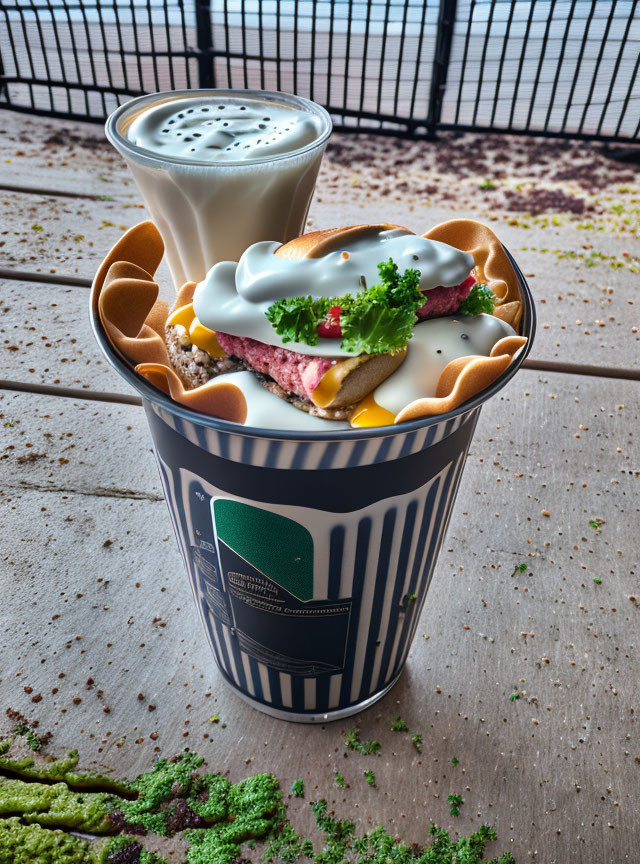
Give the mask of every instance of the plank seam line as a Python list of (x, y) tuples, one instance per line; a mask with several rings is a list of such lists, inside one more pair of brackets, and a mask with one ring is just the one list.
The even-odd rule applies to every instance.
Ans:
[(6, 192), (24, 194), (31, 194), (46, 197), (60, 197), (80, 199), (99, 200), (109, 200), (114, 201), (113, 196), (100, 195), (96, 193), (85, 193), (55, 189), (50, 189), (2, 183), (0, 183), (0, 192)]
[[(610, 367), (588, 364), (583, 364), (533, 358), (530, 357), (524, 361), (522, 368), (538, 371), (615, 379), (640, 381), (640, 369), (630, 369), (619, 367)], [(83, 277), (65, 276), (17, 271), (5, 268), (0, 268), (0, 279), (6, 279), (20, 281), (29, 281), (86, 288), (91, 288), (92, 281)], [(116, 398), (108, 399), (102, 397), (103, 401), (128, 401), (124, 394), (120, 399)], [(74, 394), (74, 398), (93, 398), (89, 397)], [(116, 397), (120, 394), (110, 394)], [(142, 404), (137, 402), (127, 404)]]
[(143, 401), (137, 396), (117, 393), (86, 390), (53, 385), (49, 385), (0, 379), (0, 390), (4, 390), (29, 393), (37, 395), (48, 395), (60, 398), (65, 398), (141, 406)]
[(8, 268), (0, 268), (0, 279), (15, 281), (41, 283), (86, 288), (91, 288), (92, 280), (82, 277), (68, 276), (63, 274), (51, 273), (34, 273), (27, 271), (21, 271)]
[[(68, 388), (63, 386), (45, 385), (33, 383), (0, 379), (0, 390), (30, 393), (36, 395), (48, 395), (60, 398), (65, 398), (139, 406), (143, 405), (140, 397), (116, 392), (106, 392)], [(608, 369), (599, 367), (583, 366), (576, 364), (564, 364), (528, 359), (523, 364), (523, 368), (529, 371), (541, 371), (569, 375), (577, 375), (585, 377), (597, 377), (605, 379), (628, 380), (640, 381), (640, 370)]]
[(164, 501), (163, 497), (151, 493), (139, 492), (132, 490), (97, 487), (93, 489), (87, 489), (40, 484), (35, 482), (21, 481), (16, 484), (3, 484), (3, 490), (28, 491), (37, 491), (47, 493), (58, 493), (73, 494), (92, 497), (101, 497), (137, 500), (146, 500), (156, 502)]

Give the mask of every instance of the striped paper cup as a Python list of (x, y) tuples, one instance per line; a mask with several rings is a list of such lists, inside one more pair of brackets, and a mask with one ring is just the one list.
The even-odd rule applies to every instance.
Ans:
[(473, 432), (483, 403), (505, 385), (521, 365), (534, 338), (535, 314), (528, 286), (516, 266), (524, 303), (523, 332), (530, 339), (521, 353), (491, 386), (450, 414), (388, 427), (307, 433), (266, 430), (225, 422), (182, 407), (132, 371), (113, 349), (98, 319), (92, 314), (93, 329), (108, 360), (142, 396), (169, 511), (202, 622), (221, 674), (241, 697), (260, 710), (284, 719), (318, 723), (351, 715), (379, 700), (399, 678), (406, 660), (446, 532)]

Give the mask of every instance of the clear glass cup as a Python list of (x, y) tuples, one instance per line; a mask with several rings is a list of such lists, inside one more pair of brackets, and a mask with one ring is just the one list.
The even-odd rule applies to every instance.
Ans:
[[(224, 260), (238, 260), (247, 246), (263, 240), (286, 242), (303, 233), (321, 161), (332, 126), (328, 113), (319, 105), (295, 95), (272, 91), (211, 89), (172, 91), (142, 96), (124, 104), (109, 116), (105, 128), (108, 139), (127, 161), (150, 215), (163, 237), (168, 263), (177, 288), (188, 281), (200, 282), (213, 265)], [(249, 105), (283, 107), (313, 114), (320, 122), (318, 136), (306, 145), (285, 153), (239, 161), (206, 161), (168, 156), (140, 146), (127, 138), (127, 131), (133, 121), (145, 111), (162, 103), (204, 97), (215, 101), (240, 98)]]

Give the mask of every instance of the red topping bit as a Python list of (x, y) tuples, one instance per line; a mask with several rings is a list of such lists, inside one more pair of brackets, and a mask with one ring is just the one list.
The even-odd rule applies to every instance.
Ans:
[(460, 288), (468, 288), (470, 292), (470, 290), (476, 282), (475, 276), (472, 274), (467, 277), (467, 279), (460, 283)]
[(340, 317), (342, 310), (340, 306), (335, 306), (330, 308), (326, 319), (318, 325), (317, 329), (318, 335), (322, 338), (342, 338), (342, 332), (340, 324)]

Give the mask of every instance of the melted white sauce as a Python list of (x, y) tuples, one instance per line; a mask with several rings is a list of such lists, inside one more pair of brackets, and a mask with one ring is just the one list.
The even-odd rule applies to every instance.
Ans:
[(381, 384), (373, 393), (374, 400), (380, 406), (395, 414), (416, 399), (435, 396), (436, 386), (442, 371), (449, 362), (465, 355), (478, 355), (489, 356), (494, 345), (503, 337), (516, 335), (512, 327), (506, 322), (491, 315), (482, 314), (474, 317), (454, 316), (427, 320), (416, 325), (413, 337), (408, 344), (407, 356), (398, 370)]
[(267, 158), (290, 153), (312, 143), (322, 133), (322, 121), (320, 117), (282, 105), (262, 104), (250, 98), (211, 95), (163, 102), (142, 112), (131, 124), (127, 131), (127, 137), (132, 143), (161, 155), (190, 160), (213, 162), (242, 162), (250, 159)]
[[(344, 247), (320, 258), (286, 259), (273, 255), (281, 244), (272, 242), (255, 243), (245, 251), (238, 264), (226, 261), (215, 265), (196, 289), (194, 297), (194, 310), (200, 322), (210, 329), (237, 336), (250, 337), (262, 342), (313, 356), (336, 357), (351, 356), (340, 347), (340, 340), (323, 339), (315, 346), (292, 342), (284, 344), (266, 317), (267, 308), (277, 299), (297, 296), (336, 297), (360, 291), (362, 278), (368, 287), (379, 282), (377, 264), (391, 257), (402, 273), (405, 269), (414, 268), (420, 270), (420, 287), (424, 292), (439, 286), (454, 286), (466, 279), (475, 264), (471, 255), (446, 244), (426, 239), (400, 229), (393, 229), (346, 243)], [(342, 256), (343, 251), (348, 253), (348, 259)]]
[[(505, 336), (515, 335), (515, 331), (505, 322), (493, 316), (483, 314), (476, 317), (451, 317), (427, 320), (418, 324), (413, 337), (408, 344), (407, 357), (397, 371), (374, 391), (374, 399), (379, 405), (395, 414), (415, 399), (434, 396), (438, 379), (443, 369), (451, 360), (470, 354), (489, 355), (495, 343)], [(245, 425), (271, 429), (294, 431), (329, 431), (350, 428), (348, 422), (327, 420), (309, 415), (264, 388), (250, 371), (220, 375), (215, 381), (228, 381), (238, 386), (246, 398), (248, 413)]]

